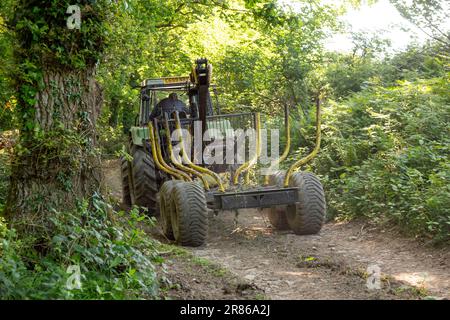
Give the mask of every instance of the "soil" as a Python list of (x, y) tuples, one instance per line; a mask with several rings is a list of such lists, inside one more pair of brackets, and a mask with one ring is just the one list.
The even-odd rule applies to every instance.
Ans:
[[(318, 235), (298, 236), (289, 231), (277, 231), (271, 227), (264, 210), (240, 210), (238, 217), (232, 212), (221, 212), (217, 215), (210, 213), (207, 244), (198, 248), (185, 248), (190, 254), (167, 256), (167, 277), (172, 284), (167, 294), (169, 298), (182, 299), (389, 299), (450, 299), (450, 248), (434, 248), (415, 239), (402, 236), (394, 229), (384, 229), (363, 221), (338, 222), (332, 221), (326, 223)], [(121, 191), (119, 162), (115, 161), (105, 162), (106, 182), (113, 196), (120, 198)], [(367, 267), (378, 268), (381, 272), (379, 288), (368, 289), (368, 280), (374, 279)], [(157, 228), (149, 233), (163, 242), (169, 243), (161, 235)]]
[(163, 286), (162, 295), (165, 299), (189, 300), (193, 299), (200, 300), (254, 300), (266, 298), (264, 291), (251, 282), (244, 279), (234, 274), (222, 266), (209, 260), (197, 257), (188, 251), (180, 253), (176, 249), (175, 253), (171, 253), (165, 256), (165, 271), (160, 275), (165, 278), (167, 283)]

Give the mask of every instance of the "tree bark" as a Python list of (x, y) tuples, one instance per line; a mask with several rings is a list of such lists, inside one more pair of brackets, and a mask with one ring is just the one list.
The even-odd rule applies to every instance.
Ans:
[(95, 128), (102, 101), (101, 90), (94, 77), (94, 67), (81, 70), (66, 69), (60, 70), (48, 66), (43, 68), (43, 87), (36, 93), (34, 108), (34, 130), (21, 129), (20, 145), (16, 148), (12, 171), (10, 189), (6, 209), (6, 217), (16, 229), (41, 237), (51, 232), (48, 219), (56, 212), (73, 209), (80, 199), (92, 196), (99, 188), (101, 179), (100, 160), (96, 145), (97, 137)]

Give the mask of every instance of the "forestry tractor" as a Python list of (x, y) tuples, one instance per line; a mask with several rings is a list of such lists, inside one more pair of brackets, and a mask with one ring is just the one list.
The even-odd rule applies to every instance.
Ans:
[[(215, 85), (211, 84), (212, 67), (206, 59), (197, 59), (188, 77), (172, 77), (144, 80), (140, 86), (140, 111), (130, 132), (128, 151), (133, 160), (121, 159), (123, 198), (124, 204), (146, 207), (150, 215), (159, 215), (159, 222), (166, 237), (184, 246), (200, 246), (206, 242), (209, 210), (214, 212), (229, 211), (237, 213), (240, 208), (267, 208), (269, 221), (275, 229), (290, 230), (299, 235), (315, 234), (319, 232), (325, 220), (326, 206), (323, 188), (317, 177), (311, 173), (298, 171), (300, 167), (308, 162), (318, 153), (320, 146), (320, 99), (317, 98), (316, 145), (310, 154), (294, 163), (285, 171), (276, 171), (272, 174), (255, 178), (261, 182), (250, 184), (250, 172), (257, 166), (261, 153), (261, 115), (257, 112), (221, 114)], [(239, 145), (238, 137), (233, 136), (234, 129), (245, 129), (254, 128), (254, 152), (250, 155), (250, 148), (246, 151), (247, 156), (238, 163), (207, 163), (202, 155), (206, 147), (203, 139), (195, 139), (196, 135), (203, 137), (210, 128), (225, 135), (228, 142), (214, 147), (222, 150)], [(289, 109), (284, 107), (284, 122), (286, 138), (284, 153), (274, 161), (276, 165), (286, 159), (290, 149), (290, 124)], [(181, 132), (189, 133), (194, 142)]]

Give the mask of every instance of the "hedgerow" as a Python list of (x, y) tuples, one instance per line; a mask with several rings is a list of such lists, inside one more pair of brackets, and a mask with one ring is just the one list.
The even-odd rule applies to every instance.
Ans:
[(339, 103), (331, 102), (324, 115), (324, 140), (322, 152), (312, 165), (324, 178), (330, 205), (330, 213), (334, 215), (344, 215), (348, 217), (365, 216), (379, 222), (394, 222), (415, 235), (432, 237), (437, 242), (444, 242), (450, 240), (450, 93), (448, 89), (449, 75), (446, 77), (412, 81), (399, 81), (396, 86), (389, 87), (373, 86), (353, 95)]

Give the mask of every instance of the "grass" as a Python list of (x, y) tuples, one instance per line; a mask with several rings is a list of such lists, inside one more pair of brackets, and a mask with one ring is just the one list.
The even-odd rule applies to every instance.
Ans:
[(196, 256), (189, 251), (181, 247), (175, 245), (165, 244), (161, 244), (158, 248), (159, 253), (164, 256), (182, 258), (194, 265), (202, 267), (205, 271), (212, 275), (216, 277), (223, 277), (230, 273), (228, 270), (205, 258)]

